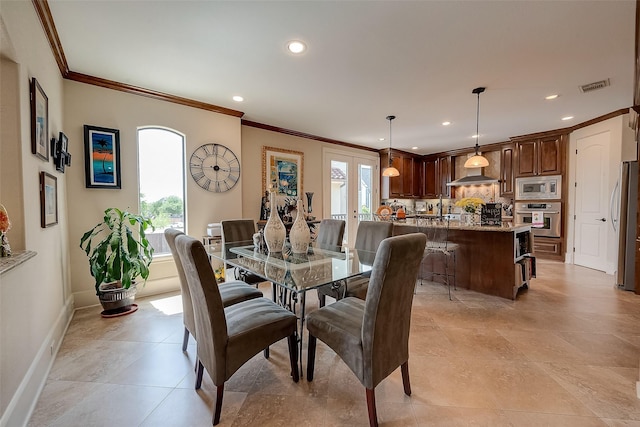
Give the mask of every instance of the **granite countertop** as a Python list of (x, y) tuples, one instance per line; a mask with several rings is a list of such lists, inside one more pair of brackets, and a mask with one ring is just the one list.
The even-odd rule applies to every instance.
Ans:
[[(511, 222), (503, 222), (502, 225), (496, 226), (492, 226), (470, 225), (464, 224), (459, 221), (452, 221), (449, 222), (450, 229), (477, 231), (508, 232), (513, 232), (530, 231), (531, 226), (527, 224), (515, 224)], [(407, 219), (404, 225), (416, 225), (415, 220)], [(431, 224), (426, 227), (446, 227), (446, 223), (441, 224)], [(397, 225), (401, 227), (401, 224)]]

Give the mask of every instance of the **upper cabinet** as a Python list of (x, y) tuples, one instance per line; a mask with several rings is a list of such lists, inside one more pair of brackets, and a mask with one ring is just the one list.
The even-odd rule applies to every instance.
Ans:
[(514, 144), (507, 144), (501, 148), (500, 163), (500, 196), (507, 198), (514, 198)]
[(543, 175), (556, 175), (564, 173), (564, 135), (552, 135), (534, 139), (517, 141), (515, 144), (515, 177), (521, 177)]
[(455, 172), (452, 160), (452, 156), (440, 156), (437, 161), (437, 196), (443, 195), (441, 196), (447, 198), (452, 197), (452, 187), (445, 184), (449, 183), (454, 180)]
[[(389, 198), (421, 198), (423, 193), (424, 177), (424, 171), (422, 159), (420, 157), (394, 150), (392, 150), (392, 165), (399, 171), (400, 175), (396, 177), (389, 177)], [(385, 150), (380, 153), (380, 163), (383, 170), (388, 164), (388, 150)]]
[(437, 169), (438, 160), (436, 156), (426, 156), (423, 161), (424, 175), (424, 180), (422, 198), (434, 198), (438, 197), (440, 185), (440, 180), (438, 174), (438, 167)]

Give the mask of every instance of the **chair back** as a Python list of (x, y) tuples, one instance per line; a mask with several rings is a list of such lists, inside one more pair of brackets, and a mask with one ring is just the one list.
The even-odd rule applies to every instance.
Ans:
[(238, 257), (229, 251), (236, 243), (239, 245), (245, 245), (250, 244), (256, 231), (255, 222), (251, 219), (238, 219), (236, 220), (226, 220), (221, 222), (222, 239), (226, 254), (226, 258), (230, 259)]
[(419, 224), (419, 228), (424, 231), (427, 237), (427, 243), (426, 250), (433, 252), (442, 252), (447, 253), (451, 244), (448, 239), (450, 224), (449, 218), (438, 218), (434, 219), (426, 220)]
[(385, 239), (392, 236), (393, 230), (393, 222), (361, 221), (358, 226), (354, 248), (372, 252), (376, 252), (381, 242)]
[(189, 289), (192, 297), (195, 322), (198, 340), (197, 353), (200, 361), (210, 375), (215, 385), (225, 381), (226, 365), (226, 348), (228, 340), (227, 324), (222, 300), (218, 286), (202, 286), (206, 283), (216, 283), (215, 275), (212, 269), (206, 250), (200, 241), (186, 235), (176, 237), (176, 247), (183, 266)]
[(186, 328), (197, 341), (195, 324), (191, 293), (188, 286), (182, 262), (177, 252), (175, 240), (176, 241), (177, 236), (184, 235), (184, 233), (173, 228), (167, 228), (163, 233), (168, 244), (176, 266), (181, 289), (181, 293), (183, 310), (183, 323)]
[(362, 332), (364, 375), (364, 386), (372, 389), (398, 367), (407, 361), (409, 356), (408, 343), (413, 295), (427, 237), (422, 233), (413, 233), (387, 238), (382, 241), (377, 252), (371, 273), (365, 304)]
[(319, 231), (316, 240), (316, 244), (320, 249), (335, 250), (341, 248), (344, 235), (345, 225), (345, 220), (329, 219), (323, 219), (319, 226)]

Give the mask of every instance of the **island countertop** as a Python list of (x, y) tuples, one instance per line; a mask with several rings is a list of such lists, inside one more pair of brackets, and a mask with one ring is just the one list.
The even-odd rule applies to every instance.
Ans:
[[(530, 231), (532, 225), (526, 224), (515, 224), (511, 222), (504, 222), (499, 226), (468, 225), (458, 221), (450, 220), (449, 225), (450, 229), (473, 231), (498, 232), (515, 232)], [(393, 224), (396, 226), (418, 226), (417, 220), (409, 217), (405, 222), (398, 221)], [(438, 227), (446, 227), (446, 221), (440, 224), (436, 223), (425, 224), (422, 220), (419, 225), (421, 227), (429, 228)]]

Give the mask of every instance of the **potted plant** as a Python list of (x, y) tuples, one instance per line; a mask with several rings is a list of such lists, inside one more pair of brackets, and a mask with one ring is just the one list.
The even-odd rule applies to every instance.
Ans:
[(154, 250), (146, 237), (145, 230), (150, 227), (154, 230), (151, 220), (140, 215), (116, 208), (109, 208), (104, 211), (103, 220), (83, 235), (80, 241), (80, 246), (85, 252), (89, 258), (91, 275), (95, 278), (96, 293), (104, 309), (103, 315), (115, 315), (134, 311), (132, 308), (136, 290), (135, 278), (140, 277), (146, 282), (149, 275), (149, 266), (152, 260)]

